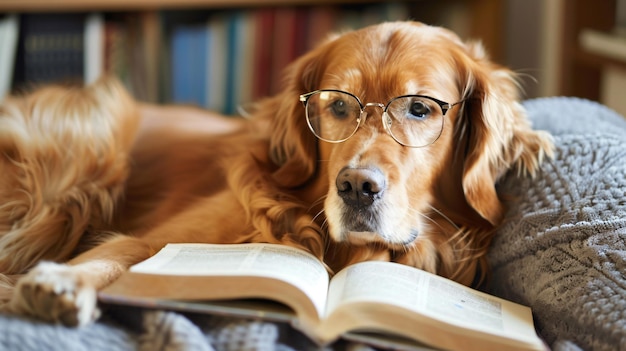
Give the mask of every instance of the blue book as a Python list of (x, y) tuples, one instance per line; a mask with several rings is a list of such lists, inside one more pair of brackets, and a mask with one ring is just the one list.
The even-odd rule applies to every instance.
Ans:
[(238, 41), (240, 29), (241, 13), (237, 12), (233, 12), (228, 18), (226, 27), (227, 37), (227, 49), (226, 82), (226, 91), (224, 111), (223, 112), (230, 115), (236, 113), (237, 87), (236, 81), (237, 71), (236, 63), (239, 54)]
[(254, 70), (255, 50), (255, 20), (253, 14), (248, 11), (237, 11), (231, 13), (226, 21), (227, 50), (226, 69), (226, 91), (224, 113), (232, 115), (239, 113), (239, 109), (243, 107), (252, 100), (252, 88)]
[(208, 106), (207, 95), (207, 86), (208, 36), (207, 30), (205, 25), (182, 25), (174, 28), (172, 35), (171, 55), (172, 67), (172, 93), (173, 101), (179, 103), (189, 103), (198, 105), (204, 107)]

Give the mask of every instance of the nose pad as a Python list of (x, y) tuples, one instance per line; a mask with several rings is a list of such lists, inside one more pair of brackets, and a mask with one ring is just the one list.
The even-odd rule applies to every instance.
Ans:
[(361, 127), (365, 122), (368, 116), (368, 114), (365, 110), (361, 110), (361, 112), (359, 118), (359, 127)]
[(383, 112), (382, 117), (383, 125), (386, 132), (390, 135), (391, 135), (391, 127), (393, 122), (391, 118), (387, 112), (385, 112), (387, 111)]

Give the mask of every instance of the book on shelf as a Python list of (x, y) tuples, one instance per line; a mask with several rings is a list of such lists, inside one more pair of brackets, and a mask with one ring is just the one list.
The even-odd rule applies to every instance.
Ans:
[(274, 38), (272, 34), (276, 19), (274, 9), (260, 9), (256, 14), (257, 18), (255, 22), (255, 44), (254, 61), (253, 92), (253, 99), (257, 99), (266, 96), (270, 94), (271, 75), (273, 44)]
[(227, 74), (226, 87), (225, 107), (224, 112), (229, 115), (236, 114), (239, 106), (251, 102), (253, 85), (252, 81), (254, 64), (255, 41), (254, 33), (256, 16), (252, 12), (246, 11), (238, 11), (230, 14), (227, 21), (227, 30), (228, 40), (227, 51), (228, 55), (226, 69)]
[(53, 82), (76, 83), (82, 83), (84, 78), (84, 41), (85, 15), (72, 13), (44, 14), (34, 13), (20, 15), (19, 40), (14, 72), (14, 82), (18, 88), (34, 83), (39, 84)]
[(104, 16), (99, 13), (91, 13), (85, 18), (84, 35), (84, 53), (83, 57), (84, 61), (84, 81), (86, 84), (90, 84), (96, 81), (102, 74), (104, 70), (105, 44), (105, 39)]
[(0, 101), (2, 101), (6, 95), (10, 93), (12, 83), (14, 66), (18, 40), (19, 28), (19, 17), (15, 14), (9, 14), (11, 15), (0, 16)]
[(182, 25), (175, 28), (172, 34), (171, 59), (172, 89), (173, 99), (178, 102), (185, 103), (193, 103), (203, 106), (207, 106), (208, 95), (207, 91), (208, 47), (208, 33), (204, 24), (192, 24), (190, 25)]
[(411, 267), (389, 262), (374, 261), (357, 263), (347, 267), (330, 278), (324, 266), (317, 258), (302, 250), (282, 245), (257, 243), (224, 245), (206, 244), (168, 244), (154, 256), (132, 267), (118, 279), (99, 293), (100, 303), (160, 308), (265, 319), (288, 323), (320, 345), (327, 345), (341, 338), (365, 341), (378, 345), (455, 350), (545, 350), (544, 344), (535, 331), (530, 308), (475, 290), (439, 276)]
[(208, 47), (207, 78), (207, 107), (212, 110), (221, 112), (225, 112), (226, 95), (227, 73), (225, 69), (228, 61), (227, 17), (220, 15), (209, 18), (207, 25), (208, 37)]
[(160, 72), (160, 61), (162, 60), (161, 45), (163, 38), (161, 31), (161, 14), (153, 11), (147, 11), (131, 15), (127, 14), (123, 16), (125, 53), (126, 59), (128, 66), (126, 81), (129, 89), (135, 98), (142, 101), (151, 102), (163, 101), (159, 98), (159, 85), (163, 79), (163, 75)]
[(336, 29), (336, 25), (339, 20), (339, 11), (335, 6), (317, 6), (310, 10), (308, 14), (308, 21), (306, 38), (307, 46), (307, 50), (312, 48), (318, 45), (328, 38)]
[(298, 35), (302, 33), (297, 30), (298, 21), (303, 19), (298, 19), (298, 9), (289, 7), (284, 8), (280, 8), (276, 10), (275, 19), (272, 36), (273, 36), (272, 57), (272, 62), (270, 70), (271, 74), (270, 87), (269, 94), (275, 94), (281, 91), (282, 83), (282, 74), (284, 70), (296, 57), (300, 53), (296, 53), (296, 42), (300, 39)]
[(103, 54), (103, 72), (113, 75), (119, 78), (126, 86), (130, 88), (131, 84), (128, 72), (130, 68), (127, 44), (127, 30), (124, 21), (118, 19), (114, 20), (105, 20), (103, 26), (104, 35)]

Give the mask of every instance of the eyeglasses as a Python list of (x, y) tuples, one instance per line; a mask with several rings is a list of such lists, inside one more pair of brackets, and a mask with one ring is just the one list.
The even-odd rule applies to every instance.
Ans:
[(370, 103), (364, 104), (354, 95), (345, 91), (327, 89), (315, 91), (300, 95), (300, 100), (305, 107), (308, 126), (316, 137), (322, 140), (333, 143), (340, 143), (350, 138), (365, 121), (367, 117), (366, 107), (379, 107), (383, 109), (382, 119), (385, 130), (399, 144), (409, 147), (424, 147), (432, 144), (439, 138), (443, 130), (444, 116), (449, 109), (463, 101), (450, 104), (428, 96), (418, 95), (404, 95), (393, 98), (386, 105), (379, 103)]

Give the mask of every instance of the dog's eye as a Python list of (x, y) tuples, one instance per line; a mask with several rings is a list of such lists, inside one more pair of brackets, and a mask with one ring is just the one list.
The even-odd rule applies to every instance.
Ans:
[(345, 100), (337, 99), (330, 104), (330, 109), (333, 115), (337, 118), (343, 119), (349, 116), (349, 106), (346, 102)]
[(413, 101), (410, 106), (409, 109), (408, 113), (413, 117), (421, 119), (426, 118), (430, 113), (430, 108), (422, 101)]

